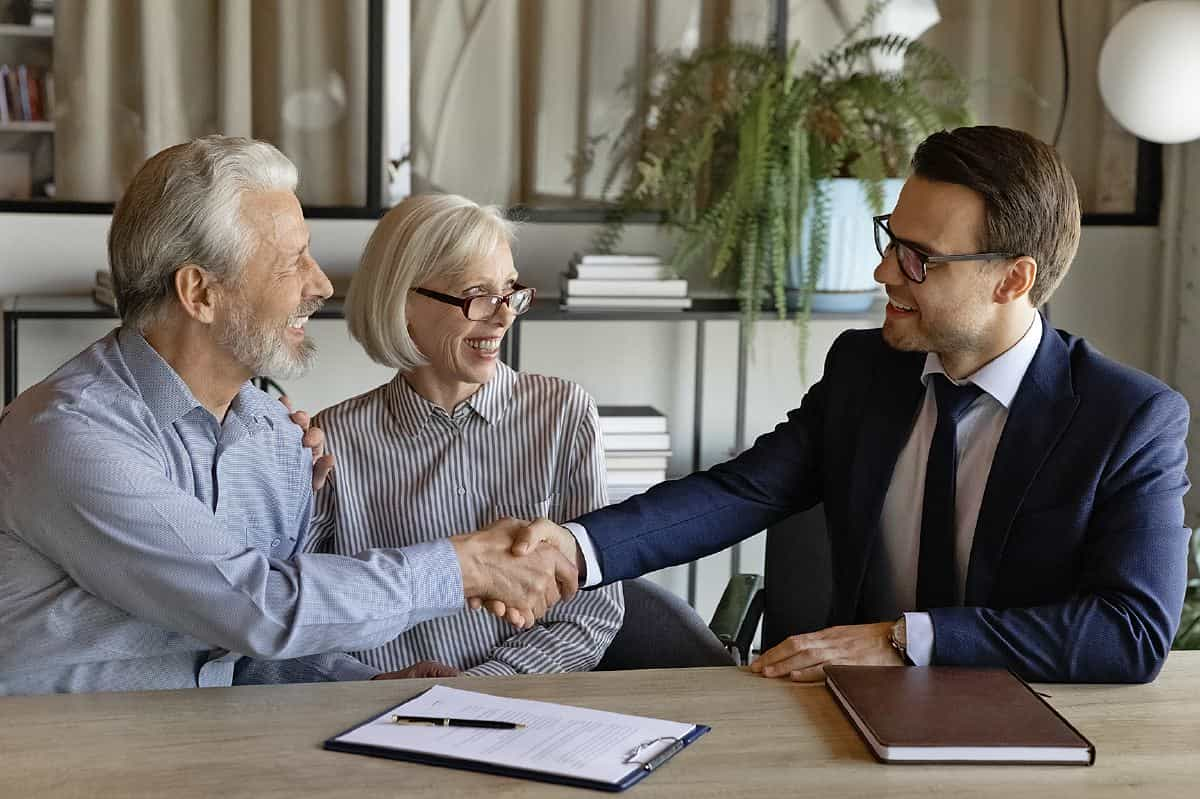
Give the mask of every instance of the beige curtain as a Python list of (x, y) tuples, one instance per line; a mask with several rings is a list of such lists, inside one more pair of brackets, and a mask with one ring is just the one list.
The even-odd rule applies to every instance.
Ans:
[[(937, 0), (941, 19), (921, 40), (943, 51), (972, 83), (972, 107), (978, 121), (1023, 129), (1049, 142), (1053, 137), (1062, 95), (1062, 60), (1058, 35), (1057, 4), (1048, 0)], [(1064, 7), (1070, 57), (1071, 80), (1066, 122), (1058, 145), (1077, 182), (1084, 213), (1130, 213), (1135, 207), (1137, 150), (1136, 139), (1119, 127), (1104, 109), (1097, 85), (1097, 62), (1103, 39), (1116, 21), (1138, 0), (1067, 0)]]
[(300, 200), (310, 205), (362, 205), (366, 203), (367, 0), (59, 0), (56, 6), (55, 63), (57, 101), (55, 149), (55, 175), (59, 199), (108, 202), (116, 199), (135, 170), (150, 155), (167, 146), (212, 132), (266, 139), (280, 147), (300, 168)]
[[(1160, 223), (1163, 248), (1161, 263), (1161, 278), (1157, 374), (1187, 397), (1195, 415), (1200, 406), (1200, 141), (1186, 144), (1164, 145), (1164, 192)], [(1200, 424), (1194, 419), (1189, 431), (1189, 475), (1194, 486), (1200, 483)], [(1185, 497), (1186, 523), (1194, 529), (1200, 528), (1200, 492), (1194, 488)]]
[[(631, 98), (618, 90), (625, 81), (645, 69), (652, 52), (686, 51), (713, 40), (766, 40), (769, 5), (765, 0), (462, 0), (412, 0), (412, 142), (414, 191), (443, 190), (465, 194), (479, 201), (509, 205), (523, 203), (563, 207), (594, 204), (601, 199), (601, 185), (609, 163), (608, 139), (632, 109)], [(575, 157), (589, 147), (595, 152), (591, 170), (577, 170)]]

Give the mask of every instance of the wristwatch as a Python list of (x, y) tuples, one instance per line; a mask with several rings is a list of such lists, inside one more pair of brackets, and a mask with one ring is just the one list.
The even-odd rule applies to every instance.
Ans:
[(891, 645), (897, 652), (904, 663), (911, 665), (911, 661), (907, 658), (907, 641), (906, 618), (902, 614), (892, 626), (889, 635), (889, 641)]

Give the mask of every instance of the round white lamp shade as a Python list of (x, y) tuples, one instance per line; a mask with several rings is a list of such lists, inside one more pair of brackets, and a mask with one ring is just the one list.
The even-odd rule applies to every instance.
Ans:
[(1127, 130), (1148, 141), (1171, 143), (1200, 138), (1200, 0), (1155, 0), (1135, 7), (1117, 22), (1106, 38), (1099, 58), (1099, 86), (1102, 97), (1112, 116)]

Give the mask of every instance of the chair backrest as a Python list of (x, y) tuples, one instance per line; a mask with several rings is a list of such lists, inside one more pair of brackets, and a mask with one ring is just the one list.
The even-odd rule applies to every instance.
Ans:
[(623, 582), (625, 613), (623, 625), (596, 668), (597, 671), (660, 668), (673, 668), (734, 665), (733, 658), (696, 612), (684, 601), (668, 590), (643, 577)]
[(769, 528), (767, 533), (764, 570), (764, 596), (762, 650), (769, 649), (790, 635), (820, 630), (828, 626), (832, 605), (832, 564), (830, 544), (822, 505), (795, 515)]

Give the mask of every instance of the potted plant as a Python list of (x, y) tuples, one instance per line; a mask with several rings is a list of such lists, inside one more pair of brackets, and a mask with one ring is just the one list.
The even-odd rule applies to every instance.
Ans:
[[(619, 240), (625, 218), (633, 211), (658, 209), (680, 237), (673, 265), (682, 271), (703, 263), (711, 275), (735, 287), (745, 321), (751, 322), (765, 306), (784, 316), (790, 306), (806, 319), (818, 286), (840, 287), (844, 270), (827, 258), (831, 238), (843, 217), (862, 220), (846, 230), (860, 248), (833, 243), (869, 272), (876, 262), (869, 219), (891, 205), (902, 177), (917, 143), (931, 132), (967, 123), (966, 86), (943, 56), (920, 43), (900, 36), (857, 38), (884, 5), (877, 2), (841, 45), (801, 72), (794, 66), (795, 51), (785, 60), (769, 47), (728, 45), (659, 60), (642, 86), (643, 98), (614, 141), (615, 157), (605, 185), (609, 188), (626, 165), (632, 165), (618, 198), (613, 220), (592, 242), (595, 249), (608, 252)], [(894, 72), (872, 68), (873, 56), (903, 56), (903, 66)], [(853, 200), (855, 207), (843, 212), (842, 205)]]

